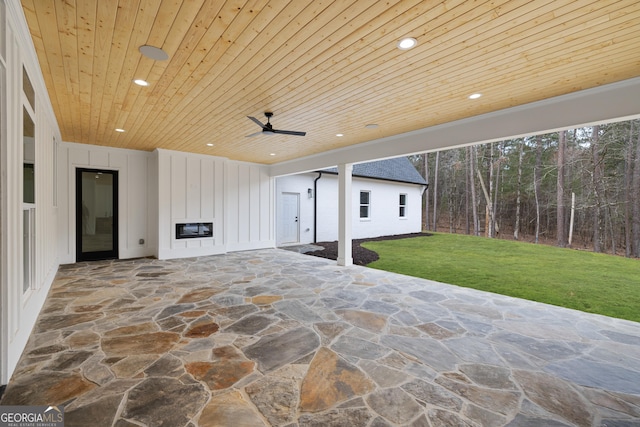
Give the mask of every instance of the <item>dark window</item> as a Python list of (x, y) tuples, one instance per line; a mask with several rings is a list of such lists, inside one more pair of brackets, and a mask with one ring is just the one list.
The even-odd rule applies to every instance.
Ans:
[(27, 109), (23, 107), (23, 190), (23, 202), (28, 203), (35, 203), (35, 125), (33, 120)]
[(370, 218), (370, 192), (368, 191), (361, 191), (360, 194), (360, 218)]
[(405, 194), (400, 194), (399, 197), (399, 215), (401, 218), (406, 217), (407, 201), (407, 195)]

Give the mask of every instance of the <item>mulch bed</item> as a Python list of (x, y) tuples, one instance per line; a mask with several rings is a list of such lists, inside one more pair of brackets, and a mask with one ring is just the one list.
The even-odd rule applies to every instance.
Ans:
[[(354, 264), (364, 266), (379, 259), (379, 257), (377, 253), (361, 246), (361, 243), (371, 241), (393, 240), (417, 237), (432, 236), (428, 233), (411, 233), (407, 234), (384, 236), (374, 238), (358, 239), (352, 240), (352, 256)], [(318, 242), (313, 244), (316, 245), (321, 246), (325, 249), (316, 251), (308, 252), (305, 254), (330, 259), (337, 260), (338, 254), (338, 244), (337, 240), (332, 242)]]

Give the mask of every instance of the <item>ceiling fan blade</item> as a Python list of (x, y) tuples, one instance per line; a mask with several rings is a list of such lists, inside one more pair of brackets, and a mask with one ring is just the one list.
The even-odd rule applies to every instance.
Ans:
[(246, 117), (253, 121), (257, 124), (262, 128), (264, 129), (265, 127), (265, 125), (257, 119), (256, 118), (251, 116), (248, 116)]
[(300, 136), (305, 136), (306, 134), (306, 132), (293, 131), (281, 130), (273, 130), (274, 133), (279, 134), (293, 135)]
[(263, 131), (259, 131), (245, 136), (246, 137), (254, 137), (259, 135), (263, 133)]
[(256, 118), (251, 116), (245, 116), (258, 125), (262, 128), (262, 132), (257, 132), (253, 134), (247, 135), (247, 137), (251, 137), (261, 134), (259, 133), (268, 134), (281, 134), (299, 136), (305, 136), (306, 132), (279, 130), (273, 129), (273, 127), (269, 120), (272, 117), (273, 113), (269, 112), (265, 112), (265, 116), (267, 117), (267, 122), (265, 125)]

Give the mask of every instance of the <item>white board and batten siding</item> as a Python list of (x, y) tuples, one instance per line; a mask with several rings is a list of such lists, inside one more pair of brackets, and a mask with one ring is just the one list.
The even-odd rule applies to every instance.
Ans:
[[(23, 20), (20, 2), (3, 2), (0, 7), (0, 229), (0, 384), (6, 384), (17, 364), (56, 274), (59, 263), (57, 248), (59, 211), (57, 206), (59, 202), (54, 188), (56, 168), (54, 162), (57, 142), (61, 140), (60, 133), (32, 45), (31, 38)], [(33, 203), (24, 203), (24, 163), (34, 164), (33, 193)], [(33, 120), (35, 141), (29, 141), (29, 137), (23, 139), (23, 114), (28, 114)], [(29, 101), (23, 91), (23, 68), (29, 77), (34, 93), (34, 105)], [(29, 216), (32, 226), (25, 227), (25, 215)], [(29, 237), (25, 240), (25, 231)]]
[(227, 220), (225, 229), (227, 234), (227, 251), (240, 251), (275, 247), (274, 210), (274, 180), (270, 175), (270, 170), (268, 166), (228, 160), (226, 178), (226, 210)]
[[(236, 251), (275, 247), (273, 225), (273, 185), (266, 166), (232, 161), (223, 158), (159, 149), (153, 153), (157, 157), (158, 209), (158, 246), (156, 256), (160, 259), (200, 256)], [(213, 236), (193, 239), (176, 239), (176, 223), (213, 223)]]
[(154, 224), (157, 223), (156, 212), (149, 207), (155, 205), (155, 194), (150, 190), (155, 180), (155, 159), (152, 153), (141, 151), (112, 148), (64, 142), (59, 145), (58, 154), (58, 181), (60, 200), (59, 249), (61, 264), (76, 262), (76, 181), (76, 168), (82, 168), (118, 171), (118, 208), (119, 212), (118, 245), (119, 258), (124, 259), (141, 257), (154, 255), (157, 239)]
[[(60, 212), (58, 249), (61, 263), (75, 263), (75, 169), (82, 168), (117, 170), (119, 178), (119, 258), (123, 259), (150, 256), (155, 256), (160, 259), (179, 258), (218, 254), (233, 251), (274, 247), (275, 243), (273, 225), (273, 185), (266, 166), (232, 161), (222, 158), (160, 149), (150, 152), (93, 146), (84, 144), (62, 143), (58, 151), (59, 175)], [(176, 223), (213, 222), (213, 237), (190, 239), (176, 239)]]
[[(223, 233), (224, 217), (224, 159), (167, 150), (159, 149), (153, 152), (157, 158), (158, 205), (156, 210), (158, 219), (158, 245), (156, 255), (159, 259), (178, 258), (225, 253)], [(190, 239), (176, 239), (176, 223), (209, 222), (213, 223), (213, 237)]]

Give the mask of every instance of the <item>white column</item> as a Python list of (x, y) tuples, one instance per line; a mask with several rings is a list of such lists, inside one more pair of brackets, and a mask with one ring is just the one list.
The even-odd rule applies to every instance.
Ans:
[(338, 257), (337, 261), (338, 265), (345, 266), (353, 265), (352, 252), (352, 202), (353, 198), (352, 191), (352, 174), (353, 164), (340, 164), (338, 167), (338, 213), (339, 217), (338, 232)]

